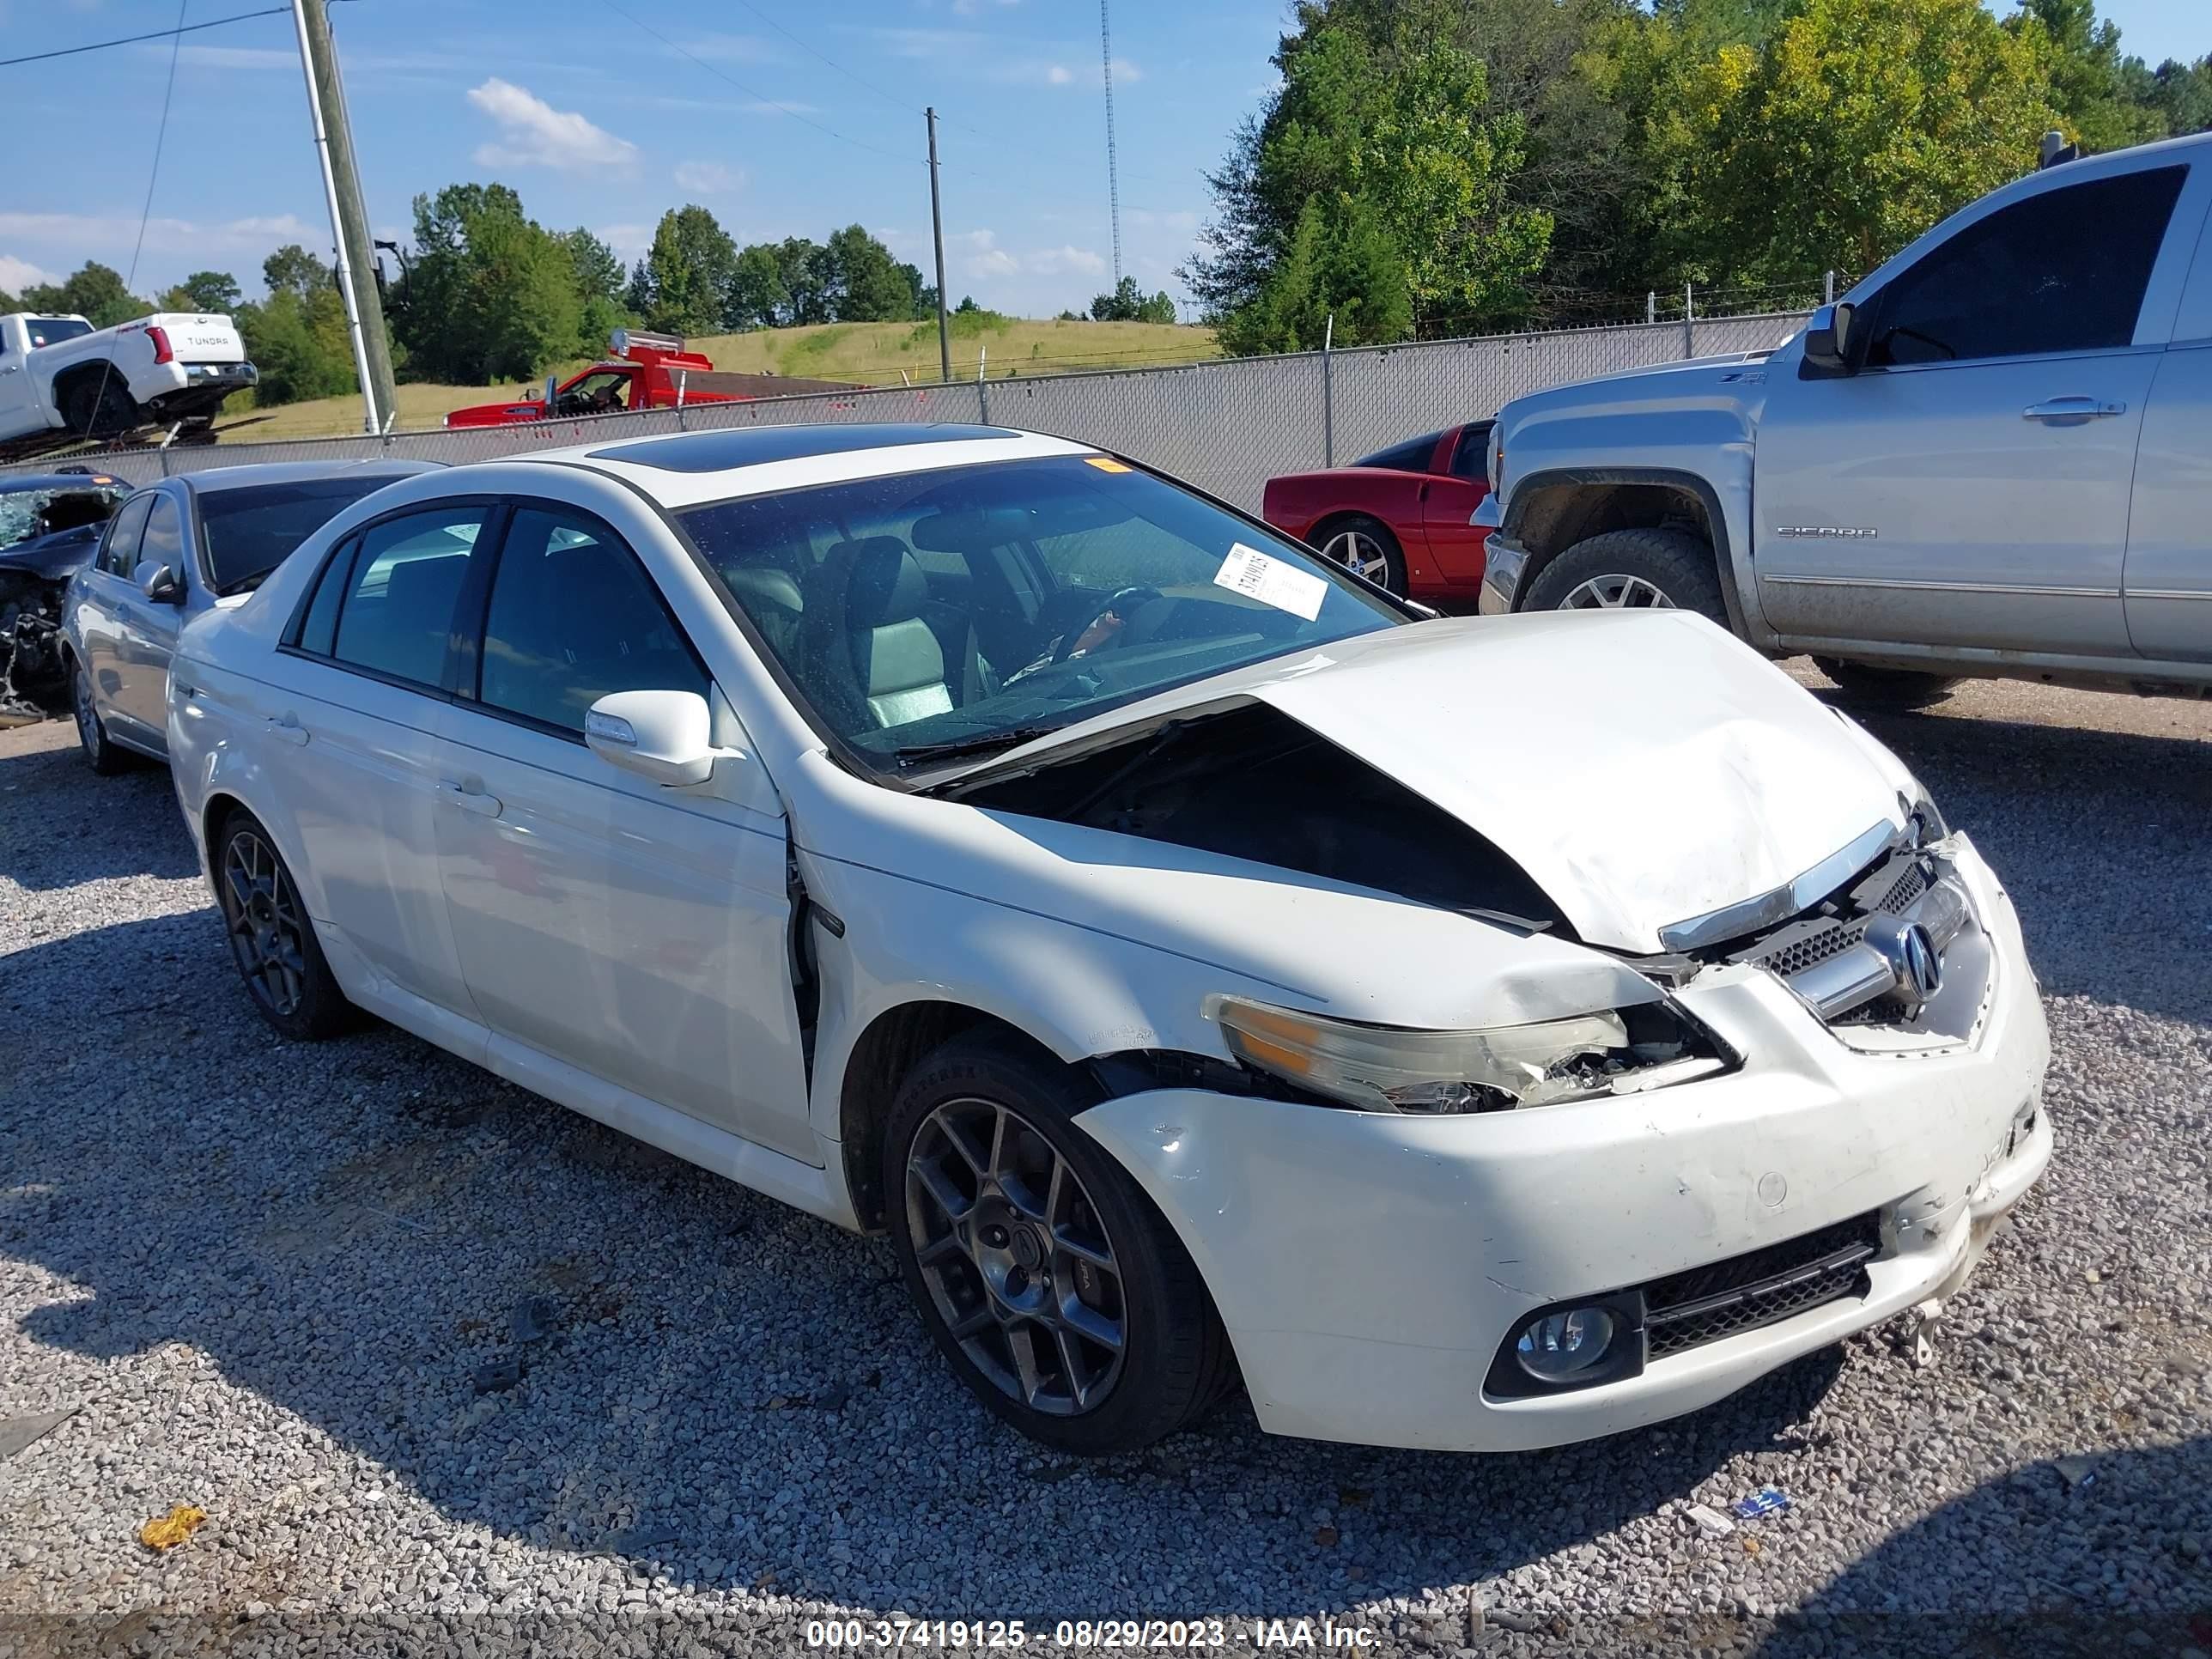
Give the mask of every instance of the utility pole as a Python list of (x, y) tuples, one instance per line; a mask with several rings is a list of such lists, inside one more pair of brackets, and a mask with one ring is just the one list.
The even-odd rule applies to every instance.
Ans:
[(937, 317), (940, 349), (941, 382), (948, 385), (951, 380), (947, 313), (946, 283), (942, 231), (939, 161), (937, 154), (935, 112), (933, 106), (926, 108), (937, 295)]
[(292, 0), (312, 122), (335, 238), (336, 270), (364, 402), (364, 431), (374, 434), (387, 430), (396, 413), (394, 383), (381, 301), (373, 278), (375, 256), (362, 194), (344, 100), (325, 0)]

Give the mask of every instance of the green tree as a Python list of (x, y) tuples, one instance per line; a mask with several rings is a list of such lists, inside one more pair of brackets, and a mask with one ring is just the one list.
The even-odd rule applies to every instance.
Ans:
[(569, 258), (579, 309), (578, 353), (594, 356), (606, 349), (611, 331), (630, 319), (623, 298), (627, 275), (620, 259), (609, 246), (588, 230), (580, 227), (556, 237)]
[(1255, 301), (1223, 319), (1217, 331), (1224, 351), (1237, 356), (1318, 349), (1331, 337), (1338, 344), (1383, 343), (1408, 337), (1415, 325), (1412, 290), (1405, 260), (1370, 204), (1360, 197), (1311, 198), (1304, 209), (1284, 256)]
[(318, 290), (334, 287), (334, 267), (297, 244), (288, 244), (277, 249), (264, 260), (263, 269), (264, 283), (271, 293), (289, 292), (303, 296)]
[(726, 297), (723, 316), (723, 326), (738, 331), (776, 326), (791, 302), (775, 245), (763, 243), (746, 246), (738, 254)]
[(551, 365), (576, 353), (584, 314), (571, 249), (526, 216), (519, 196), (508, 185), (453, 185), (415, 202), (416, 251), (393, 312), (411, 376), (470, 384), (535, 379)]
[(237, 280), (227, 272), (204, 270), (191, 274), (166, 295), (161, 303), (164, 309), (226, 314), (235, 313), (243, 301), (242, 291)]
[(2040, 134), (2057, 124), (2041, 31), (2008, 32), (1975, 0), (1808, 0), (1762, 48), (1731, 43), (1708, 55), (1681, 52), (1662, 68), (1648, 141), (1674, 221), (1674, 247), (1684, 268), (1717, 281), (1805, 280), (1829, 268), (1864, 273), (1954, 210), (2032, 167)]
[(823, 251), (823, 270), (832, 315), (839, 321), (911, 320), (918, 314), (915, 306), (919, 272), (896, 261), (886, 246), (856, 223), (832, 233)]
[(2212, 130), (2212, 54), (2191, 65), (2171, 59), (2159, 65), (2140, 95), (2158, 108), (2165, 118), (2168, 131), (2179, 136)]
[(2096, 17), (2095, 0), (2022, 0), (2022, 10), (2006, 21), (2007, 28), (2021, 38), (2039, 30), (2045, 40), (2051, 84), (2051, 99), (2066, 126), (2087, 150), (2095, 154), (2169, 136), (2166, 113), (2143, 95), (2149, 74), (2139, 58), (2123, 58), (2118, 26)]
[(711, 334), (722, 326), (726, 298), (738, 259), (737, 247), (709, 210), (695, 204), (663, 215), (645, 262), (650, 285), (650, 303), (645, 313), (651, 326), (682, 335)]
[(1095, 295), (1088, 314), (1092, 320), (1145, 322), (1174, 324), (1177, 319), (1174, 301), (1164, 290), (1149, 296), (1143, 295), (1133, 276), (1123, 276), (1112, 291)]
[(806, 238), (787, 238), (776, 246), (775, 255), (787, 300), (781, 320), (785, 325), (811, 325), (835, 320), (834, 300), (826, 252), (821, 246)]
[[(1450, 35), (1446, 9), (1411, 3), (1388, 20), (1337, 21), (1333, 9), (1315, 5), (1300, 13), (1301, 32), (1284, 38), (1275, 60), (1285, 81), (1261, 118), (1247, 125), (1212, 183), (1218, 214), (1182, 273), (1229, 340), (1294, 338), (1303, 347), (1322, 343), (1303, 331), (1314, 318), (1314, 296), (1351, 301), (1364, 331), (1389, 325), (1428, 337), (1468, 331), (1525, 317), (1550, 240), (1551, 215), (1512, 201), (1507, 187), (1526, 161), (1524, 119), (1490, 108), (1485, 63)], [(1372, 276), (1381, 285), (1370, 294), (1336, 294), (1339, 283)], [(1357, 239), (1349, 256), (1311, 240), (1332, 234)]]
[(59, 284), (37, 284), (25, 290), (19, 301), (23, 307), (34, 312), (82, 314), (97, 328), (106, 328), (147, 315), (158, 307), (130, 294), (120, 274), (103, 264), (88, 262)]
[(3, 290), (0, 290), (0, 314), (10, 313), (24, 309), (21, 301), (15, 296)]

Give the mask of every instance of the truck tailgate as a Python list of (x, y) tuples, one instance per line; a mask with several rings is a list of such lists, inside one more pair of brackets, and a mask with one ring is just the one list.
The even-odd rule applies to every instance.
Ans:
[(242, 339), (228, 316), (198, 313), (159, 313), (130, 327), (157, 326), (166, 331), (177, 361), (190, 363), (232, 363), (243, 362), (246, 356)]

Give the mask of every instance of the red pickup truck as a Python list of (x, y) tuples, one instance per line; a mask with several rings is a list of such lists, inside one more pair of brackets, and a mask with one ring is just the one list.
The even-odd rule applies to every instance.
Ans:
[(443, 425), (451, 428), (505, 426), (551, 418), (572, 418), (694, 404), (725, 403), (810, 392), (850, 389), (842, 383), (717, 371), (705, 354), (690, 350), (681, 337), (617, 328), (610, 337), (612, 356), (562, 380), (549, 376), (545, 392), (538, 397), (469, 406), (445, 415)]

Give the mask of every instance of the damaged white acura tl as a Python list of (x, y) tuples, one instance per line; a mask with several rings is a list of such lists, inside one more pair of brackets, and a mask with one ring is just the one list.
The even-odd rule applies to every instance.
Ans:
[(1135, 1447), (1191, 1421), (1240, 1380), (1267, 1430), (1438, 1449), (1534, 1448), (1626, 1429), (1711, 1402), (1791, 1358), (1953, 1291), (2049, 1156), (2045, 1027), (2014, 911), (1998, 879), (1889, 752), (1723, 631), (1686, 612), (1431, 619), (1219, 505), (1085, 446), (987, 427), (771, 427), (626, 441), (428, 474), (382, 489), (330, 523), (247, 599), (185, 629), (169, 688), (174, 780), (252, 1000), (280, 1032), (319, 1037), (366, 1009), (550, 1098), (845, 1227), (888, 1231), (928, 1331), (975, 1395), (1027, 1434), (1075, 1451)]

